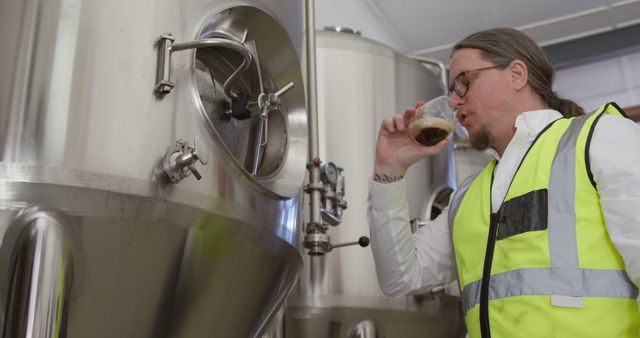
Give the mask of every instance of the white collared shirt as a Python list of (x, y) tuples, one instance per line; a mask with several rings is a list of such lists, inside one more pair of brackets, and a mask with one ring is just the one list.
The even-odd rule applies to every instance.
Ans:
[[(370, 228), (372, 252), (374, 256), (378, 280), (383, 291), (389, 296), (401, 296), (429, 291), (443, 286), (456, 279), (455, 266), (446, 210), (437, 218), (411, 235), (409, 224), (409, 214), (404, 180), (383, 184), (370, 180), (368, 217)], [(627, 273), (634, 284), (640, 287), (640, 150), (640, 126), (630, 120), (603, 115), (594, 131), (589, 151), (593, 176), (597, 186), (609, 236), (624, 260)], [(515, 123), (516, 131), (501, 158), (494, 154), (499, 161), (495, 173), (492, 189), (492, 206), (494, 213), (500, 207), (519, 164), (538, 133), (548, 124), (562, 116), (555, 110), (539, 110), (524, 113), (518, 116)]]

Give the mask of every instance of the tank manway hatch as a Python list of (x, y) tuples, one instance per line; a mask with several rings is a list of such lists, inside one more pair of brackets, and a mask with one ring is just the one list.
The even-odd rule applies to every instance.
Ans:
[[(219, 12), (206, 21), (195, 41), (184, 43), (174, 43), (171, 35), (160, 36), (159, 58), (162, 62), (163, 49), (169, 60), (171, 52), (186, 49), (194, 49), (193, 84), (197, 103), (213, 139), (221, 146), (237, 168), (264, 188), (283, 196), (291, 196), (298, 192), (304, 175), (304, 163), (306, 156), (306, 116), (302, 76), (298, 55), (287, 33), (273, 17), (261, 10), (251, 6), (238, 6)], [(160, 64), (156, 92), (161, 96), (168, 94), (176, 84), (172, 83), (168, 74), (163, 74)]]

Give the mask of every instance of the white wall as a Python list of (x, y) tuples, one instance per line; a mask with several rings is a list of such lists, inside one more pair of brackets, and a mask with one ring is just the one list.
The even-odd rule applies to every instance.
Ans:
[(554, 88), (560, 96), (570, 99), (581, 105), (587, 112), (595, 109), (607, 102), (614, 101), (621, 107), (626, 107), (640, 105), (640, 52), (634, 53), (557, 71)]
[(378, 7), (369, 0), (316, 0), (315, 5), (316, 14), (315, 17), (317, 29), (321, 30), (326, 26), (340, 26), (350, 28), (356, 31), (360, 31), (363, 36), (383, 43), (401, 52), (405, 53), (409, 52), (408, 48), (404, 42), (402, 42), (402, 37), (397, 36), (393, 30), (382, 16), (377, 15)]

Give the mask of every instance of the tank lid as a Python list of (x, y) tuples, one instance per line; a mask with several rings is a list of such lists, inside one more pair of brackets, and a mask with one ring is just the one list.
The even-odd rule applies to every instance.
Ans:
[(362, 35), (360, 31), (355, 31), (352, 29), (347, 27), (339, 26), (325, 26), (323, 30), (326, 31), (328, 31), (342, 33), (354, 34), (360, 36)]

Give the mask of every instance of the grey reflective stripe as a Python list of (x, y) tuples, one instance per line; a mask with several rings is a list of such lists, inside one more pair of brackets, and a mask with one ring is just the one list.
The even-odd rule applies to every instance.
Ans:
[[(613, 270), (565, 269), (528, 268), (511, 271), (491, 276), (491, 284), (489, 290), (489, 301), (508, 297), (534, 295), (557, 295), (635, 299), (638, 295), (638, 291), (629, 279), (625, 271)], [(467, 285), (461, 295), (464, 313), (479, 303), (481, 278)], [(580, 275), (580, 284), (575, 284), (575, 274)]]
[[(548, 229), (550, 264), (551, 268), (563, 268), (578, 269), (579, 265), (576, 232), (575, 199), (576, 148), (577, 139), (587, 119), (593, 115), (592, 113), (571, 120), (570, 125), (561, 138), (551, 167), (548, 190)], [(577, 274), (574, 278), (581, 278), (582, 274)]]

